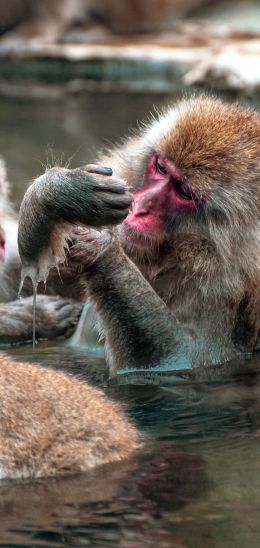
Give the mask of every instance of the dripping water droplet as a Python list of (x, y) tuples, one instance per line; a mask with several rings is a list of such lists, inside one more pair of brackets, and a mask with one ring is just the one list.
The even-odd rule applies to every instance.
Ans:
[(21, 294), (24, 282), (25, 277), (23, 276), (21, 276), (21, 280), (18, 291), (18, 299), (21, 299)]

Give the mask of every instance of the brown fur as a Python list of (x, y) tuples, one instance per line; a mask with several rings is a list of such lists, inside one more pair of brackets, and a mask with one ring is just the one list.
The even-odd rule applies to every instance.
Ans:
[[(136, 263), (158, 293), (181, 320), (190, 323), (197, 322), (198, 318), (213, 325), (215, 310), (223, 310), (224, 320), (223, 331), (232, 331), (234, 322), (242, 320), (235, 315), (241, 302), (247, 297), (247, 306), (243, 312), (255, 334), (248, 346), (252, 348), (258, 338), (260, 311), (260, 237), (260, 165), (259, 161), (260, 139), (260, 115), (253, 110), (223, 103), (218, 99), (199, 97), (182, 101), (149, 125), (132, 143), (130, 139), (123, 148), (115, 151), (111, 163), (116, 177), (124, 177), (133, 188), (139, 188), (143, 178), (147, 156), (152, 148), (171, 160), (180, 170), (194, 189), (208, 196), (204, 219), (186, 217), (168, 233), (168, 243), (159, 248), (153, 247), (147, 254), (123, 241), (124, 249)], [(109, 163), (108, 156), (104, 161)]]
[(0, 478), (28, 478), (74, 474), (87, 471), (97, 466), (129, 458), (138, 445), (138, 433), (124, 414), (119, 404), (109, 400), (101, 391), (61, 372), (50, 370), (27, 363), (17, 363), (2, 354), (0, 358)]
[[(108, 361), (112, 370), (127, 368), (147, 369), (158, 366), (185, 369), (218, 364), (241, 356), (241, 350), (251, 352), (259, 347), (260, 289), (260, 165), (259, 161), (260, 139), (260, 115), (253, 110), (223, 103), (216, 99), (202, 96), (181, 101), (154, 119), (135, 136), (100, 159), (101, 163), (113, 168), (113, 177), (127, 180), (135, 198), (135, 191), (142, 189), (143, 196), (149, 187), (150, 172), (146, 165), (155, 152), (172, 163), (196, 195), (204, 197), (203, 205), (185, 213), (181, 210), (167, 210), (165, 225), (158, 237), (145, 234), (147, 245), (138, 245), (127, 238), (121, 224), (114, 230), (114, 236), (83, 231), (71, 255), (70, 266), (72, 277), (78, 275), (86, 296), (91, 295), (99, 313), (104, 330)], [(56, 199), (53, 194), (52, 173), (48, 172), (34, 183), (34, 192), (38, 189), (43, 206), (46, 184), (50, 186), (48, 211), (44, 211), (44, 223), (48, 223), (59, 201), (59, 215), (62, 219), (71, 203), (71, 190), (66, 181), (70, 174), (60, 171), (59, 183), (63, 189)], [(27, 259), (41, 261), (38, 243), (34, 258), (32, 250), (35, 232), (30, 222), (21, 233), (21, 247), (27, 250)], [(34, 203), (24, 200), (26, 207), (22, 208), (22, 221), (27, 211), (38, 219), (37, 211), (30, 211)], [(72, 213), (73, 219), (80, 219), (81, 209), (76, 203), (78, 197), (76, 193)], [(78, 171), (78, 177), (83, 188), (89, 184), (83, 171)], [(96, 226), (88, 212), (85, 221), (86, 226)], [(88, 201), (86, 191), (79, 202)], [(99, 227), (102, 220), (98, 211)], [(49, 245), (42, 235), (43, 243)], [(149, 216), (155, 215), (152, 209)], [(93, 209), (94, 222), (96, 213)]]

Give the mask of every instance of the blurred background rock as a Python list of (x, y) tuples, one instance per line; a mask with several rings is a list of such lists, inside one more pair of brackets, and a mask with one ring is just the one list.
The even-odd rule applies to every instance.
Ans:
[(205, 85), (211, 88), (258, 94), (260, 82), (260, 4), (258, 0), (148, 0), (44, 0), (0, 0), (0, 51), (1, 67), (0, 84), (11, 79), (23, 80), (34, 79), (56, 82), (78, 79), (72, 90), (77, 86), (96, 81), (108, 87), (115, 83), (128, 89), (173, 90), (180, 86)]

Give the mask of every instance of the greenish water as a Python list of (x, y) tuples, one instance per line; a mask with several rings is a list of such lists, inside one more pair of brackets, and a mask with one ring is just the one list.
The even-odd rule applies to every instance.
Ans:
[[(177, 386), (118, 386), (109, 383), (106, 369), (102, 361), (87, 359), (83, 352), (70, 348), (63, 342), (38, 344), (34, 356), (30, 345), (9, 350), (18, 359), (40, 363), (49, 367), (62, 368), (103, 387), (110, 396), (125, 403), (129, 413), (149, 439), (145, 452), (132, 462), (109, 467), (82, 476), (59, 481), (5, 482), (0, 485), (0, 547), (47, 547), (79, 546), (137, 548), (148, 547), (205, 548), (256, 547), (260, 546), (260, 381), (257, 375), (246, 376), (229, 382)], [(65, 160), (75, 154), (71, 164), (79, 165), (93, 159), (95, 150), (108, 141), (113, 142), (151, 110), (152, 103), (159, 107), (175, 97), (91, 93), (79, 97), (73, 96), (56, 100), (0, 100), (0, 115), (1, 125), (0, 146), (9, 166), (10, 177), (14, 182), (13, 195), (17, 206), (29, 179), (42, 172), (41, 162), (46, 164), (46, 151), (51, 145), (57, 158), (64, 152)]]

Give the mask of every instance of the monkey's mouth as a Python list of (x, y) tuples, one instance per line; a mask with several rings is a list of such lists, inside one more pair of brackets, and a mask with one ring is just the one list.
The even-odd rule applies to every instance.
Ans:
[(2, 261), (3, 263), (5, 259), (6, 249), (6, 243), (5, 234), (3, 230), (4, 229), (0, 229), (0, 264)]
[(159, 244), (158, 238), (156, 238), (151, 235), (140, 231), (135, 228), (133, 228), (126, 222), (125, 222), (118, 226), (120, 238), (124, 240), (125, 244), (126, 243), (134, 245), (140, 247), (150, 249)]

